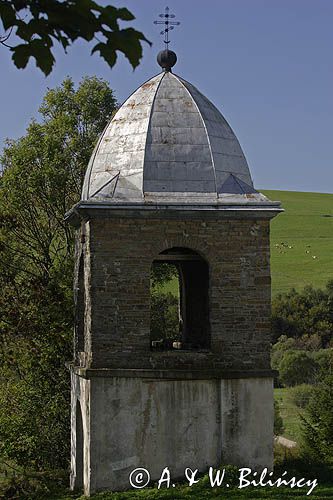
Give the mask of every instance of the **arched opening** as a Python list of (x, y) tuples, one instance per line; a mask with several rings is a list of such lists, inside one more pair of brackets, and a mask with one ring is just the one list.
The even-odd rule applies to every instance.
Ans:
[(209, 285), (209, 270), (207, 262), (197, 253), (187, 248), (174, 247), (160, 253), (152, 263), (151, 284), (151, 349), (164, 350), (180, 349), (184, 350), (205, 349), (209, 348), (210, 340), (208, 291)]

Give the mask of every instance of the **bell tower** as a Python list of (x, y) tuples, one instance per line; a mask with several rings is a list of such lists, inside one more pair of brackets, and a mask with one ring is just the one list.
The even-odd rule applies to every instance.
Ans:
[[(272, 202), (255, 190), (244, 154), (234, 133), (217, 108), (191, 84), (170, 71), (176, 60), (175, 54), (167, 49), (157, 57), (163, 71), (136, 90), (120, 108), (98, 141), (87, 169), (81, 200), (65, 217), (76, 229), (75, 301), (76, 305), (74, 362), (71, 366), (72, 394), (72, 459), (71, 486), (82, 488), (86, 494), (105, 489), (120, 490), (130, 488), (129, 475), (137, 467), (147, 468), (152, 481), (158, 479), (164, 467), (169, 466), (173, 478), (184, 477), (184, 469), (188, 467), (204, 471), (223, 462), (260, 469), (273, 466), (273, 373), (270, 366), (270, 278), (269, 223), (281, 210), (279, 202)], [(157, 263), (171, 263), (178, 268), (180, 287), (179, 342), (152, 339), (150, 278), (152, 266)]]

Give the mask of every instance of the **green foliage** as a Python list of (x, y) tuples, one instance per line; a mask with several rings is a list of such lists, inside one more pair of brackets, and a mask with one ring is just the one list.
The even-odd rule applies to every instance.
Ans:
[[(313, 350), (304, 350), (304, 347), (313, 347), (318, 345), (318, 340), (316, 335), (312, 336), (307, 336), (299, 338), (289, 338), (284, 335), (279, 338), (277, 343), (273, 345), (271, 359), (272, 367), (281, 373), (277, 381), (279, 384), (284, 383), (282, 380), (282, 375), (287, 370), (289, 374), (290, 371), (294, 372), (296, 377), (295, 381), (296, 385), (303, 383), (315, 383), (321, 372), (333, 371), (333, 348)], [(305, 362), (303, 358), (307, 358), (307, 368), (302, 371)], [(294, 385), (294, 382), (291, 384), (289, 379), (287, 386)], [(298, 365), (300, 359), (302, 364)], [(287, 373), (287, 378), (290, 376)]]
[(169, 283), (176, 277), (178, 278), (178, 271), (176, 265), (165, 263), (154, 263), (151, 270), (151, 340), (164, 342), (164, 347), (171, 347), (165, 344), (165, 342), (170, 343), (179, 339), (179, 285), (176, 294), (164, 290), (165, 285)]
[[(327, 347), (332, 340), (333, 326), (333, 281), (329, 281), (324, 290), (319, 289), (315, 289), (311, 286), (307, 286), (301, 292), (297, 292), (294, 288), (285, 294), (281, 294), (275, 297), (272, 303), (272, 323), (273, 337), (275, 341), (282, 335), (306, 340), (306, 336), (311, 336), (315, 335), (320, 337), (320, 347)], [(308, 341), (312, 340), (308, 337)]]
[(287, 351), (291, 350), (295, 350), (295, 339), (291, 338), (289, 338), (283, 334), (273, 346), (272, 348), (271, 359), (272, 368), (276, 370), (279, 370), (280, 363), (283, 357)]
[(171, 264), (165, 263), (154, 263), (151, 270), (151, 285), (154, 289), (161, 288), (161, 286), (172, 280), (174, 277), (178, 277), (178, 271), (176, 266)]
[[(53, 499), (55, 500), (63, 497), (64, 487), (68, 480), (68, 472), (61, 470), (57, 471), (53, 469), (51, 473), (26, 471), (16, 466), (7, 466), (3, 464), (0, 469), (0, 499), (22, 499), (30, 500)], [(68, 498), (68, 494), (65, 496)]]
[(280, 407), (278, 402), (275, 398), (274, 403), (274, 435), (280, 435), (283, 433), (284, 429), (283, 420), (280, 413)]
[[(129, 61), (133, 68), (137, 66), (142, 56), (142, 41), (149, 42), (142, 33), (132, 28), (120, 29), (119, 22), (135, 20), (134, 16), (127, 8), (117, 8), (111, 5), (103, 6), (92, 0), (50, 0), (42, 2), (37, 2), (33, 0), (0, 0), (0, 16), (5, 32), (0, 39), (1, 44), (9, 48), (13, 54), (12, 58), (16, 68), (25, 68), (30, 58), (34, 58), (37, 65), (46, 76), (50, 73), (55, 61), (52, 49), (54, 42), (59, 43), (65, 51), (75, 40), (80, 39), (90, 42), (95, 39), (99, 42), (92, 47), (92, 53), (99, 52), (110, 67), (115, 65), (117, 58), (117, 52), (122, 52)], [(7, 43), (8, 38), (12, 42), (11, 34), (13, 30), (17, 39), (21, 39), (23, 43), (19, 43), (14, 46)]]
[(172, 341), (179, 340), (179, 328), (178, 305), (178, 298), (170, 293), (161, 293), (157, 290), (154, 290), (151, 294), (151, 340), (159, 340), (168, 339)]
[(312, 396), (307, 407), (307, 414), (302, 418), (304, 445), (304, 454), (316, 461), (322, 461), (333, 465), (333, 373), (324, 377), (322, 381), (316, 386)]
[(59, 88), (47, 92), (40, 110), (42, 117), (40, 124), (34, 121), (29, 125), (26, 135), (17, 141), (8, 142), (2, 157), (3, 174), (0, 179), (0, 305), (2, 312), (0, 320), (0, 455), (22, 466), (40, 469), (63, 467), (67, 465), (69, 454), (69, 375), (64, 363), (72, 358), (73, 299), (72, 294), (73, 266), (73, 233), (63, 220), (64, 213), (79, 200), (82, 181), (88, 161), (97, 138), (115, 109), (116, 101), (106, 82), (95, 78), (84, 78), (76, 91), (71, 79), (66, 79)]
[(321, 349), (312, 353), (312, 356), (316, 363), (318, 364), (319, 368), (319, 375), (324, 374), (333, 373), (333, 348), (328, 348), (330, 349)]
[(318, 368), (317, 364), (306, 351), (286, 351), (279, 365), (279, 377), (284, 386), (288, 387), (298, 385), (304, 383), (312, 383), (315, 381)]
[(314, 391), (314, 386), (309, 384), (302, 384), (297, 386), (291, 387), (289, 392), (289, 396), (292, 402), (299, 408), (303, 409), (307, 407), (309, 403), (311, 397)]

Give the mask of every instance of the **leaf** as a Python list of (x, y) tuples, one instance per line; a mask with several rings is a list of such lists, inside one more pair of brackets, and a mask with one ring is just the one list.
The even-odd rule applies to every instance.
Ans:
[(11, 27), (15, 25), (17, 20), (16, 19), (15, 11), (11, 4), (10, 3), (6, 1), (2, 1), (0, 4), (0, 16), (5, 30), (7, 30)]
[[(102, 41), (92, 48), (92, 53), (98, 52), (112, 68), (117, 59), (117, 51), (121, 52), (127, 57), (133, 68), (137, 66), (142, 56), (142, 40), (151, 45), (142, 33), (132, 28), (124, 29), (119, 29), (118, 21), (132, 21), (136, 17), (126, 8), (117, 8), (111, 5), (102, 6), (92, 0), (73, 0), (67, 1), (51, 0), (34, 2), (30, 0), (16, 0), (12, 2), (0, 0), (0, 15), (5, 27), (17, 26), (16, 35), (27, 43), (12, 48), (14, 64), (19, 68), (25, 68), (30, 57), (35, 57), (37, 66), (47, 75), (51, 72), (54, 62), (54, 58), (50, 49), (55, 39), (61, 44), (65, 51), (69, 44), (78, 39), (83, 39), (89, 42), (95, 37), (101, 33), (105, 36), (106, 41)], [(25, 9), (27, 14), (20, 19), (16, 19), (16, 12)]]
[(16, 35), (25, 40), (30, 41), (33, 35), (36, 34), (40, 36), (44, 35), (48, 35), (49, 31), (49, 27), (48, 22), (44, 19), (31, 19), (27, 24), (21, 21), (17, 23), (18, 27), (16, 33)]
[(116, 10), (118, 11), (117, 12), (119, 19), (123, 20), (130, 21), (135, 19), (135, 16), (126, 8), (120, 8)]
[(36, 39), (27, 44), (22, 44), (17, 46), (12, 49), (13, 53), (12, 58), (16, 67), (20, 69), (25, 68), (28, 62), (30, 57), (34, 57), (36, 61), (36, 65), (41, 69), (46, 76), (51, 72), (54, 62), (55, 61), (47, 42), (45, 42), (40, 39)]
[(151, 43), (146, 39), (142, 33), (137, 31), (132, 28), (128, 28), (119, 31), (115, 31), (107, 34), (108, 40), (107, 45), (114, 50), (118, 50), (122, 52), (129, 61), (134, 69), (138, 65), (142, 56), (142, 47), (139, 40), (143, 40), (151, 45)]
[(130, 21), (135, 19), (135, 17), (127, 8), (122, 8), (118, 9), (114, 7), (109, 5), (102, 9), (100, 9), (100, 15), (99, 19), (102, 24), (106, 24), (111, 30), (118, 30), (119, 28), (118, 23), (118, 19), (125, 21)]
[(46, 76), (51, 72), (55, 60), (50, 49), (46, 43), (39, 39), (36, 39), (31, 42), (32, 52), (32, 56), (35, 58), (37, 67), (41, 69)]
[(29, 45), (27, 44), (22, 44), (17, 46), (12, 49), (13, 53), (13, 54), (12, 58), (16, 67), (20, 69), (25, 68), (31, 55), (31, 50)]
[(113, 67), (116, 62), (117, 58), (117, 56), (116, 51), (105, 43), (100, 42), (92, 49), (91, 54), (92, 54), (98, 51), (100, 54), (105, 60), (109, 65), (111, 67)]

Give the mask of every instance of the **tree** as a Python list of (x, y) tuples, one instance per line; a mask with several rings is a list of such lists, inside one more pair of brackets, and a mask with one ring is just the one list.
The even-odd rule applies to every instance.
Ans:
[(0, 454), (22, 465), (42, 469), (66, 466), (69, 455), (69, 375), (64, 363), (72, 358), (73, 297), (72, 293), (74, 240), (72, 231), (63, 221), (64, 213), (79, 200), (82, 181), (95, 142), (116, 108), (116, 100), (107, 83), (97, 78), (84, 78), (76, 90), (71, 79), (66, 79), (60, 87), (47, 92), (40, 109), (42, 120), (30, 124), (24, 137), (8, 142), (2, 157), (3, 174), (0, 179), (0, 306), (2, 313), (0, 322)]
[(149, 42), (142, 33), (132, 28), (119, 29), (119, 21), (131, 21), (135, 19), (134, 15), (126, 8), (119, 8), (109, 5), (104, 7), (92, 0), (43, 0), (0, 0), (0, 16), (4, 30), (0, 43), (11, 50), (13, 62), (17, 68), (25, 68), (30, 58), (34, 58), (38, 66), (46, 76), (50, 73), (55, 61), (52, 49), (54, 42), (59, 43), (65, 51), (75, 40), (82, 39), (88, 41), (97, 40), (91, 52), (98, 52), (112, 68), (116, 62), (118, 50), (126, 56), (133, 68), (137, 66), (142, 56), (142, 48), (141, 41)]

